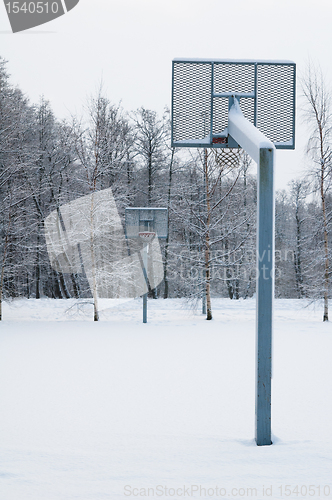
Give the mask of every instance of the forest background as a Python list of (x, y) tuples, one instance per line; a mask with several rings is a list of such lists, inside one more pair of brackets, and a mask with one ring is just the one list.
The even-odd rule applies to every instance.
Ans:
[[(44, 235), (44, 221), (48, 214), (62, 205), (87, 194), (111, 187), (122, 221), (126, 207), (144, 206), (167, 207), (169, 211), (169, 236), (161, 243), (164, 263), (164, 282), (150, 294), (155, 297), (189, 297), (196, 300), (205, 295), (207, 285), (212, 297), (247, 298), (255, 294), (256, 252), (256, 179), (254, 164), (243, 151), (225, 155), (222, 150), (175, 150), (170, 147), (170, 113), (166, 108), (162, 117), (152, 110), (141, 108), (130, 113), (104, 95), (102, 83), (97, 93), (88, 99), (81, 116), (72, 116), (70, 120), (61, 121), (56, 118), (47, 99), (42, 96), (38, 104), (31, 104), (21, 89), (11, 85), (6, 60), (0, 58), (0, 192), (2, 209), (0, 214), (1, 250), (0, 300), (21, 297), (86, 298), (92, 295), (85, 275), (62, 273), (51, 268)], [(275, 285), (277, 298), (331, 298), (332, 194), (330, 190), (332, 181), (330, 138), (332, 128), (330, 94), (320, 73), (309, 68), (302, 84), (305, 105), (302, 113), (308, 124), (307, 151), (309, 166), (301, 178), (291, 181), (287, 189), (276, 193)]]

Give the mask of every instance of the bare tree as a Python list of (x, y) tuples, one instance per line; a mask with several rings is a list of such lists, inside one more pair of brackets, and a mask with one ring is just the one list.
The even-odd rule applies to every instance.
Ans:
[(304, 96), (306, 100), (306, 120), (310, 130), (310, 134), (307, 148), (307, 152), (310, 156), (313, 162), (312, 170), (311, 170), (315, 191), (319, 193), (321, 202), (321, 210), (324, 254), (323, 261), (323, 290), (324, 306), (323, 321), (328, 321), (329, 275), (330, 277), (329, 260), (329, 216), (327, 206), (327, 197), (332, 181), (332, 152), (331, 148), (332, 128), (332, 107), (331, 94), (327, 87), (322, 72), (309, 65), (306, 76), (302, 80), (302, 87)]
[(22, 261), (23, 247), (22, 242), (27, 234), (31, 233), (30, 226), (22, 228), (22, 206), (27, 203), (29, 197), (22, 177), (22, 167), (21, 156), (25, 156), (26, 164), (32, 166), (35, 159), (35, 149), (33, 128), (35, 115), (33, 108), (29, 105), (28, 101), (19, 88), (15, 88), (9, 84), (9, 77), (6, 70), (6, 62), (0, 57), (0, 188), (1, 204), (0, 233), (2, 237), (1, 246), (1, 267), (0, 300), (6, 296), (17, 296), (25, 271)]
[(96, 96), (90, 99), (88, 106), (88, 118), (86, 128), (80, 123), (74, 123), (76, 139), (76, 152), (78, 160), (85, 175), (87, 189), (91, 196), (90, 242), (92, 270), (92, 293), (94, 301), (94, 320), (99, 321), (96, 269), (95, 263), (96, 259), (96, 240), (94, 232), (95, 224), (93, 220), (96, 209), (94, 203), (95, 199), (93, 194), (102, 189), (111, 187), (120, 209), (128, 204), (130, 195), (128, 177), (128, 169), (133, 157), (132, 148), (133, 150), (132, 130), (120, 107), (112, 104), (104, 94), (101, 86)]
[[(178, 207), (174, 206), (172, 211), (184, 227), (183, 237), (188, 249), (187, 261), (191, 262), (194, 258), (194, 263), (199, 276), (201, 266), (204, 270), (203, 281), (197, 279), (196, 296), (201, 294), (201, 283), (204, 287), (206, 299), (206, 320), (212, 320), (211, 284), (212, 276), (212, 266), (216, 258), (212, 253), (212, 249), (219, 248), (230, 233), (240, 226), (244, 224), (243, 213), (236, 222), (231, 222), (232, 227), (228, 227), (227, 219), (231, 201), (231, 196), (240, 174), (239, 164), (237, 169), (226, 162), (224, 153), (206, 149), (197, 151), (197, 155), (193, 157), (185, 169), (184, 176), (188, 183), (184, 189), (184, 183), (178, 186)], [(225, 233), (226, 224), (227, 228)]]
[(297, 293), (299, 298), (303, 298), (306, 294), (304, 261), (305, 241), (304, 229), (303, 227), (306, 221), (306, 200), (308, 193), (308, 184), (306, 180), (300, 179), (292, 181), (291, 185), (291, 198), (294, 212), (295, 226), (295, 239), (294, 260), (294, 264), (296, 288)]
[(135, 135), (135, 150), (138, 157), (141, 161), (143, 168), (147, 174), (147, 203), (150, 207), (153, 199), (153, 190), (157, 174), (165, 167), (166, 146), (165, 142), (167, 130), (166, 117), (159, 119), (156, 112), (141, 107), (133, 115)]

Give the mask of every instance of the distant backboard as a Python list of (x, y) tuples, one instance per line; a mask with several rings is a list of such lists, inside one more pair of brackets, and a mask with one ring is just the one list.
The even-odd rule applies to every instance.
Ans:
[(190, 59), (174, 59), (173, 63), (172, 84), (172, 147), (230, 148), (239, 146), (228, 133), (228, 112), (232, 95), (237, 98), (244, 116), (264, 134), (274, 144), (277, 149), (295, 149), (295, 92), (296, 70), (295, 63), (288, 61), (249, 61)]
[(158, 238), (166, 238), (168, 233), (168, 208), (136, 207), (128, 207), (125, 211), (125, 220), (126, 238), (138, 238), (140, 232), (147, 232), (145, 231), (155, 232)]

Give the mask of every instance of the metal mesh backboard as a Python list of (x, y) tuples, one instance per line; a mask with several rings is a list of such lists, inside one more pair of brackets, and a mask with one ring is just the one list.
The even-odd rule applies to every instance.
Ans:
[(295, 63), (287, 61), (242, 61), (175, 59), (173, 63), (172, 84), (172, 147), (208, 147), (221, 148), (238, 147), (234, 140), (228, 136), (228, 114), (230, 98), (235, 95), (240, 103), (241, 109), (245, 117), (273, 142), (278, 149), (295, 149), (295, 92), (296, 70)]
[(166, 238), (168, 233), (168, 209), (166, 208), (128, 207), (125, 211), (125, 216), (126, 238), (138, 238), (140, 232), (150, 231), (155, 232), (158, 238)]

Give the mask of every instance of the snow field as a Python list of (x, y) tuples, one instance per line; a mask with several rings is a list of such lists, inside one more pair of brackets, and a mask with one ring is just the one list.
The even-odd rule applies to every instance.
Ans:
[(321, 321), (322, 307), (304, 307), (304, 301), (276, 300), (275, 315), (272, 411), (273, 446), (257, 447), (254, 442), (255, 355), (255, 301), (213, 299), (214, 320), (208, 323), (202, 315), (189, 310), (187, 304), (180, 300), (150, 300), (148, 304), (148, 324), (142, 325), (141, 301), (101, 301), (101, 321), (93, 324), (91, 303), (78, 307), (76, 302), (44, 299), (14, 301), (4, 306), (4, 320), (0, 325), (0, 440), (1, 444), (0, 491), (2, 500), (87, 500), (137, 498), (255, 498), (332, 498), (332, 388), (332, 327)]

